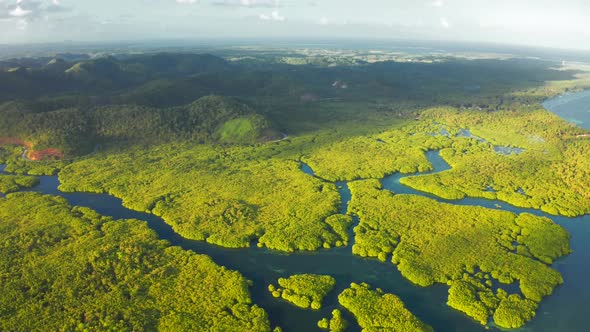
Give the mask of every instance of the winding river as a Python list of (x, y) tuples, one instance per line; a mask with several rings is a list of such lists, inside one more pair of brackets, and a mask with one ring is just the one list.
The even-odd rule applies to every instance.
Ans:
[[(246, 249), (227, 249), (201, 242), (184, 239), (173, 231), (162, 219), (154, 215), (130, 210), (122, 206), (121, 200), (105, 194), (73, 193), (64, 193), (58, 190), (59, 181), (56, 176), (46, 176), (40, 178), (40, 184), (28, 191), (64, 197), (72, 205), (89, 207), (104, 215), (111, 216), (116, 219), (133, 218), (146, 221), (159, 237), (185, 249), (208, 255), (219, 264), (240, 272), (255, 283), (251, 290), (253, 300), (268, 312), (273, 326), (280, 325), (284, 331), (317, 331), (316, 322), (324, 317), (329, 317), (332, 310), (337, 307), (337, 295), (352, 282), (367, 282), (399, 296), (413, 313), (438, 331), (459, 331), (463, 332), (486, 331), (483, 327), (461, 313), (446, 306), (447, 286), (437, 285), (426, 288), (417, 287), (403, 278), (394, 265), (352, 255), (350, 246), (313, 252), (282, 253), (254, 247)], [(400, 184), (400, 179), (405, 176), (396, 173), (381, 180), (384, 189), (400, 194), (416, 194), (451, 204), (481, 206), (493, 209), (501, 209), (517, 213), (526, 212), (550, 218), (568, 230), (572, 235), (572, 254), (554, 263), (553, 267), (563, 275), (564, 284), (556, 289), (553, 295), (542, 301), (535, 319), (521, 330), (526, 331), (587, 331), (585, 320), (590, 302), (590, 287), (587, 281), (590, 271), (590, 216), (572, 218), (549, 216), (540, 211), (515, 207), (500, 201), (471, 198), (453, 201), (447, 201), (426, 193), (422, 193)], [(330, 274), (337, 279), (336, 289), (327, 297), (322, 311), (302, 310), (281, 300), (274, 299), (266, 289), (266, 285), (276, 282), (277, 278), (300, 273)], [(436, 151), (429, 151), (426, 155), (434, 167), (434, 172), (441, 172), (451, 168)], [(346, 183), (336, 183), (342, 199), (342, 213), (346, 212), (351, 195)], [(354, 319), (344, 311), (347, 319), (352, 325), (350, 331), (360, 330)], [(313, 177), (313, 170), (302, 163), (302, 171)], [(590, 92), (587, 97), (590, 106)]]
[[(287, 254), (253, 247), (246, 249), (227, 249), (201, 242), (184, 239), (174, 232), (170, 226), (157, 216), (130, 210), (122, 206), (121, 200), (105, 194), (75, 193), (63, 193), (57, 189), (59, 182), (56, 176), (41, 177), (40, 184), (29, 191), (65, 197), (70, 204), (89, 207), (104, 215), (111, 216), (117, 219), (134, 218), (145, 221), (159, 236), (182, 248), (211, 256), (217, 263), (240, 272), (254, 282), (252, 292), (253, 300), (269, 313), (272, 323), (284, 327), (284, 331), (312, 331), (316, 329), (316, 322), (337, 307), (337, 294), (351, 283), (364, 281), (400, 296), (410, 310), (438, 331), (484, 331), (483, 327), (446, 305), (447, 287), (442, 285), (425, 288), (415, 286), (405, 280), (391, 263), (385, 263), (352, 255), (350, 247), (331, 249), (308, 253), (302, 252)], [(590, 237), (590, 216), (575, 218), (551, 217), (572, 233), (573, 254), (555, 263), (554, 267), (562, 273), (566, 282), (541, 303), (536, 319), (527, 326), (535, 331), (584, 331), (578, 317), (583, 317), (590, 299), (590, 292), (586, 284), (586, 276), (590, 274), (590, 265), (586, 263), (590, 257), (590, 244), (583, 240)], [(279, 278), (298, 273), (330, 274), (338, 280), (337, 289), (330, 294), (323, 309), (319, 311), (303, 310), (271, 297), (265, 286)], [(514, 207), (499, 201), (468, 198), (456, 201), (447, 201), (428, 194), (416, 191), (400, 184), (399, 180), (404, 176), (396, 173), (381, 180), (384, 189), (398, 193), (422, 195), (444, 202), (462, 205), (476, 205), (497, 209), (499, 205), (505, 210), (518, 213), (525, 212), (546, 215), (539, 211)], [(449, 165), (433, 150), (426, 155), (434, 167), (434, 173), (449, 169)], [(346, 211), (350, 195), (346, 183), (337, 183), (342, 199), (342, 212)], [(301, 169), (312, 176), (314, 172), (305, 165)], [(348, 317), (350, 322), (354, 322), (353, 317)], [(353, 330), (358, 330), (358, 326), (353, 326)]]

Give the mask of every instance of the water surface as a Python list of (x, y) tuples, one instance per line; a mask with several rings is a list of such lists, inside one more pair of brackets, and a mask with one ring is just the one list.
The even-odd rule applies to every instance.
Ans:
[(577, 125), (585, 129), (590, 129), (590, 90), (586, 90), (586, 91), (574, 93), (567, 93), (546, 101), (542, 104), (545, 108), (568, 121)]

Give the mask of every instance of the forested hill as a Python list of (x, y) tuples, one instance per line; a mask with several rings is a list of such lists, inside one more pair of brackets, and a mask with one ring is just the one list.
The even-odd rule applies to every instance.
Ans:
[(130, 89), (155, 79), (185, 77), (210, 72), (217, 72), (232, 69), (231, 65), (221, 58), (206, 54), (156, 54), (154, 55), (142, 55), (126, 58), (104, 57), (76, 62), (57, 58), (49, 60), (43, 58), (35, 60), (31, 59), (22, 59), (0, 62), (0, 100), (35, 98), (49, 95), (69, 93), (81, 93), (93, 95), (118, 92), (123, 89)]
[[(251, 102), (239, 97), (244, 96), (235, 88), (246, 86), (255, 89), (260, 85), (245, 79), (235, 79), (243, 73), (238, 67), (221, 58), (207, 54), (162, 54), (153, 54), (87, 59), (37, 58), (17, 59), (0, 62), (0, 139), (12, 142), (21, 142), (31, 150), (56, 149), (67, 158), (89, 153), (98, 145), (119, 144), (156, 144), (174, 140), (190, 140), (198, 142), (241, 143), (247, 144), (276, 139), (280, 136), (267, 119), (251, 106)], [(259, 79), (258, 75), (252, 75), (253, 79)]]
[(32, 112), (26, 109), (22, 103), (10, 102), (0, 105), (0, 137), (15, 138), (28, 143), (33, 150), (40, 150), (50, 148), (57, 148), (67, 157), (75, 156), (91, 152), (96, 145), (113, 143), (120, 144), (132, 143), (153, 144), (182, 139), (201, 142), (240, 143), (254, 143), (260, 141), (275, 139), (277, 135), (268, 121), (245, 104), (233, 98), (216, 96), (206, 96), (186, 105), (168, 108), (157, 108), (134, 105), (117, 105), (87, 108), (67, 108), (44, 112)]
[(295, 135), (316, 130), (343, 121), (364, 121), (369, 113), (414, 119), (419, 111), (432, 106), (446, 106), (490, 112), (516, 109), (523, 105), (533, 105), (543, 100), (549, 92), (514, 95), (513, 91), (532, 91), (547, 81), (571, 80), (577, 72), (572, 70), (555, 70), (550, 62), (516, 59), (503, 60), (485, 59), (473, 60), (446, 58), (422, 63), (385, 61), (370, 63), (336, 58), (326, 62), (275, 60), (263, 57), (256, 61), (230, 56), (226, 59), (209, 54), (162, 53), (154, 54), (108, 56), (92, 58), (88, 55), (75, 55), (52, 58), (31, 58), (0, 61), (0, 140), (24, 142), (33, 150), (54, 148), (67, 158), (91, 152), (97, 145), (122, 144), (157, 144), (174, 140), (249, 144), (278, 139), (280, 131)]

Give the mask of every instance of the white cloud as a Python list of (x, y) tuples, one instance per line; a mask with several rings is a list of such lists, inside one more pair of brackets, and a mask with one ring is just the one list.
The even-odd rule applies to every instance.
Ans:
[(176, 3), (181, 4), (192, 4), (197, 3), (200, 1), (198, 0), (176, 0)]
[(328, 18), (324, 16), (322, 17), (321, 17), (318, 23), (322, 25), (328, 25), (330, 23)]
[(274, 10), (270, 15), (264, 14), (260, 14), (259, 17), (261, 20), (270, 21), (279, 21), (281, 22), (286, 20), (286, 18), (280, 14), (277, 10)]
[(432, 2), (432, 6), (437, 7), (443, 7), (445, 4), (444, 0), (436, 0)]
[(26, 19), (29, 23), (34, 20), (42, 19), (48, 16), (48, 14), (57, 14), (71, 11), (70, 7), (62, 6), (60, 0), (48, 0), (44, 1), (36, 0), (24, 0), (10, 1), (0, 0), (0, 19), (12, 19), (16, 21), (18, 19)]
[(440, 19), (440, 23), (443, 28), (448, 29), (452, 26), (451, 25), (448, 19), (444, 17), (441, 17)]
[[(31, 10), (27, 10), (23, 9), (19, 6), (17, 6), (17, 7), (9, 12), (9, 15), (13, 17), (24, 17), (31, 14), (32, 12)], [(20, 0), (18, 3), (20, 4)]]

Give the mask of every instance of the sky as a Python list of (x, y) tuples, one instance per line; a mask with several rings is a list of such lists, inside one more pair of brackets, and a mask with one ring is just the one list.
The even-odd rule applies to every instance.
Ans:
[(330, 39), (394, 39), (487, 42), (590, 50), (590, 0), (289, 0), (0, 0), (0, 44), (21, 44), (68, 41), (96, 42), (101, 41), (181, 39), (199, 40), (237, 38), (252, 39), (277, 38), (305, 40)]

